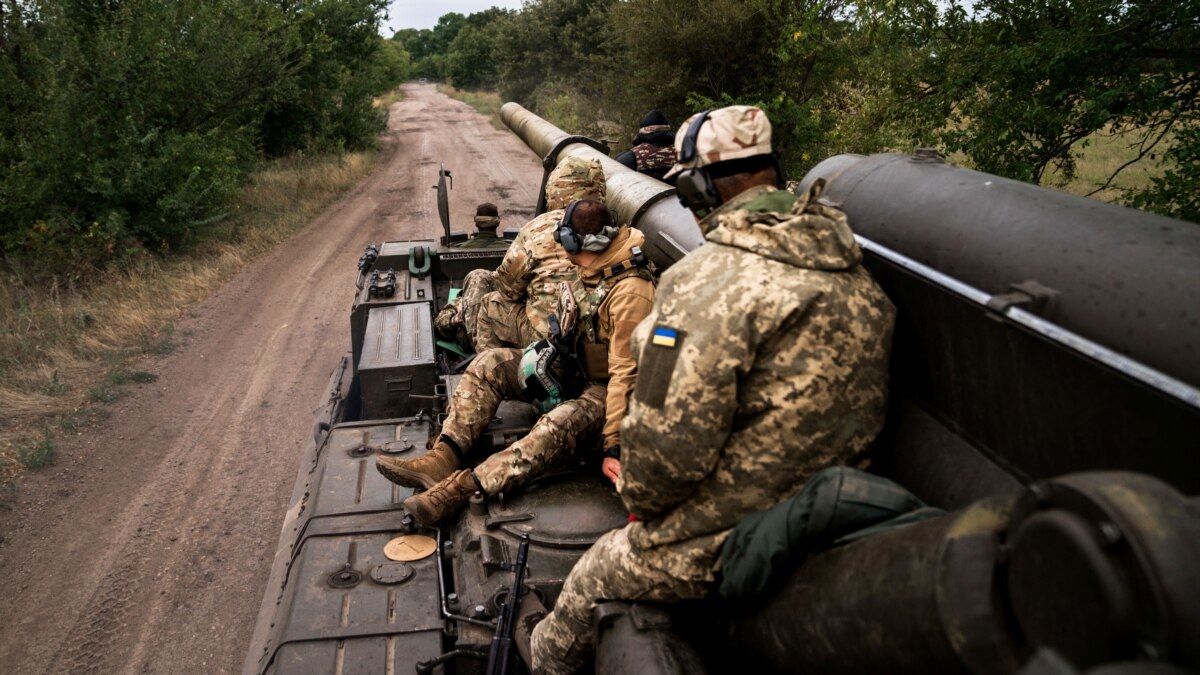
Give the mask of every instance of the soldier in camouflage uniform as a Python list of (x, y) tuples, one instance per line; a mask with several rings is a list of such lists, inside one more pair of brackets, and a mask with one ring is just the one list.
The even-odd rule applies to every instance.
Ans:
[(547, 316), (557, 302), (558, 283), (566, 281), (582, 301), (584, 295), (576, 267), (567, 260), (565, 251), (553, 240), (554, 230), (567, 204), (576, 199), (593, 198), (602, 201), (605, 197), (605, 178), (599, 161), (571, 157), (562, 161), (548, 176), (545, 190), (548, 211), (534, 218), (519, 231), (496, 271), (478, 270), (467, 275), (460, 298), (436, 317), (434, 326), (440, 337), (455, 340), (465, 332), (474, 351), (504, 346), (523, 347), (547, 336), (548, 330)]
[(671, 128), (666, 117), (659, 110), (651, 110), (643, 119), (634, 138), (631, 149), (618, 154), (614, 159), (629, 168), (661, 180), (676, 161), (676, 156)]
[(476, 231), (468, 240), (457, 245), (456, 248), (475, 249), (480, 248), (499, 247), (507, 244), (498, 232), (500, 221), (498, 210), (495, 204), (487, 202), (478, 205), (474, 220)]
[[(484, 295), (495, 290), (494, 275), (491, 270), (473, 270), (464, 278), (462, 291), (456, 301), (445, 306), (434, 318), (434, 330), (440, 338), (452, 341), (469, 348), (472, 344), (471, 336), (476, 332), (478, 311)], [(505, 247), (509, 244), (498, 232), (500, 221), (498, 209), (494, 204), (486, 202), (478, 205), (474, 221), (477, 232), (469, 239), (455, 247), (472, 249)]]
[(860, 263), (862, 256), (843, 213), (816, 201), (821, 185), (803, 198), (777, 188), (780, 178), (770, 149), (770, 122), (757, 107), (735, 106), (714, 111), (698, 124), (691, 153), (685, 151), (686, 123), (675, 139), (681, 159), (670, 174), (696, 169), (712, 180), (715, 209), (700, 222), (708, 241), (664, 273), (653, 311), (633, 334), (640, 375), (620, 434), (624, 451), (618, 490), (635, 522), (602, 536), (571, 571), (552, 612), (534, 628), (530, 642), (535, 673), (570, 673), (584, 666), (593, 647), (593, 614), (598, 600), (640, 600), (663, 602), (704, 597), (713, 587), (720, 548), (733, 527), (746, 515), (769, 508), (792, 495), (819, 469), (852, 461), (874, 439), (884, 420), (894, 307)]
[(579, 306), (565, 281), (560, 290), (576, 308), (567, 324), (577, 325), (582, 343), (578, 351), (584, 362), (579, 390), (541, 416), (526, 436), (486, 459), (473, 470), (463, 469), (468, 451), (492, 419), (505, 398), (545, 404), (531, 399), (523, 381), (522, 360), (529, 350), (497, 348), (483, 350), (468, 367), (453, 396), (448, 417), (430, 453), (409, 461), (380, 455), (376, 467), (388, 480), (410, 487), (428, 488), (404, 501), (404, 508), (423, 524), (433, 524), (458, 512), (476, 490), (492, 497), (516, 487), (574, 451), (581, 442), (599, 435), (603, 441), (602, 472), (615, 482), (620, 473), (619, 429), (635, 379), (636, 367), (630, 345), (632, 331), (649, 312), (653, 301), (653, 277), (638, 255), (644, 236), (628, 226), (619, 228), (602, 202), (585, 199), (574, 204), (571, 229), (580, 233), (569, 254), (570, 263), (578, 264), (587, 302)]

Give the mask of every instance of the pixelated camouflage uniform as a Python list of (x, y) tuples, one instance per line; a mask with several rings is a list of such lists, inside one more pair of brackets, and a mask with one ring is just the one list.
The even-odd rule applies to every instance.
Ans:
[[(588, 324), (592, 342), (608, 346), (604, 353), (607, 376), (592, 379), (578, 398), (566, 401), (540, 417), (528, 434), (501, 452), (492, 455), (474, 469), (476, 477), (488, 495), (510, 490), (557, 461), (573, 453), (579, 442), (602, 433), (605, 449), (619, 444), (619, 428), (637, 371), (629, 342), (634, 329), (649, 312), (653, 301), (653, 284), (646, 273), (631, 267), (631, 249), (645, 243), (642, 233), (624, 226), (607, 249), (581, 272), (596, 311), (581, 315), (580, 322)], [(522, 399), (519, 365), (523, 349), (494, 348), (482, 351), (468, 367), (455, 390), (448, 415), (441, 432), (460, 448), (469, 448), (488, 425), (503, 399)], [(617, 274), (605, 275), (617, 265), (629, 268)]]
[[(605, 200), (605, 187), (603, 171), (598, 161), (569, 157), (557, 166), (547, 178), (546, 193), (548, 211), (534, 218), (519, 231), (498, 268), (466, 280), (455, 310), (444, 309), (434, 321), (440, 335), (456, 334), (455, 321), (462, 321), (476, 352), (503, 346), (523, 347), (548, 335), (547, 317), (558, 302), (558, 283), (566, 281), (576, 294), (578, 302), (584, 303), (584, 292), (577, 269), (567, 258), (565, 251), (552, 237), (566, 205), (575, 199), (590, 198)], [(470, 286), (486, 278), (485, 292)], [(474, 327), (466, 325), (467, 317), (474, 317)]]
[(532, 637), (533, 667), (537, 673), (572, 673), (584, 664), (592, 648), (594, 602), (604, 599), (668, 601), (703, 597), (711, 588), (721, 545), (735, 524), (747, 515), (772, 506), (795, 493), (813, 473), (825, 467), (845, 463), (868, 446), (883, 424), (894, 307), (860, 264), (861, 254), (842, 212), (769, 187), (757, 187), (729, 201), (702, 222), (708, 242), (665, 272), (653, 311), (633, 334), (639, 374), (630, 408), (620, 432), (624, 448), (618, 489), (626, 506), (639, 520), (604, 536), (581, 559), (566, 580), (553, 612), (535, 628)]

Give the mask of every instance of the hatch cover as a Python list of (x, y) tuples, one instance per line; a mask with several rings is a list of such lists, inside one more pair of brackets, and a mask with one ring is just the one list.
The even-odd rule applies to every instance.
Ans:
[(627, 521), (627, 514), (611, 483), (600, 476), (587, 476), (573, 473), (565, 475), (548, 476), (536, 482), (502, 505), (494, 503), (491, 508), (492, 520), (502, 522), (500, 529), (516, 537), (529, 533), (532, 543), (559, 548), (587, 548), (606, 532), (623, 526)]

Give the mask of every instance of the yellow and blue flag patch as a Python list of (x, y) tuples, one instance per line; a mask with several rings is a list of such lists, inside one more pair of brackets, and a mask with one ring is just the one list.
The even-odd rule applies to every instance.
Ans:
[(652, 334), (652, 344), (669, 348), (673, 348), (677, 345), (678, 334), (677, 330), (669, 327), (660, 325), (655, 327)]

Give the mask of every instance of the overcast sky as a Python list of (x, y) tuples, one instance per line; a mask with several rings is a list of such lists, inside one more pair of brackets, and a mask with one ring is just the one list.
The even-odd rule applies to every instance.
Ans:
[(458, 12), (466, 15), (495, 6), (514, 9), (520, 8), (522, 4), (521, 0), (392, 0), (389, 4), (389, 18), (383, 32), (388, 38), (396, 30), (402, 28), (432, 28), (436, 23), (438, 18), (444, 14), (452, 12)]

